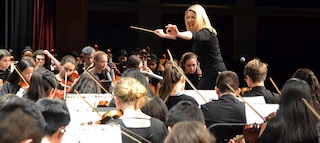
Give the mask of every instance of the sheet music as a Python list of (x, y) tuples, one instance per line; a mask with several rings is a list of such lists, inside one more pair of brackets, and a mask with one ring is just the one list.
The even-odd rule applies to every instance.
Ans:
[[(265, 118), (266, 117), (271, 113), (276, 112), (278, 110), (279, 106), (278, 104), (250, 104), (261, 116)], [(245, 108), (247, 124), (251, 124), (255, 123), (260, 124), (264, 122), (259, 115), (257, 115), (246, 103)]]
[[(250, 103), (255, 104), (266, 104), (266, 102), (264, 96), (255, 96), (253, 97), (243, 97), (244, 100), (250, 104)], [(240, 102), (244, 102), (243, 101), (241, 98), (237, 97), (237, 98)]]
[(204, 103), (209, 102), (213, 100), (218, 100), (218, 95), (217, 95), (215, 90), (198, 90), (199, 92), (203, 97), (206, 101), (206, 102), (203, 100), (195, 90), (185, 90), (185, 94), (190, 96), (194, 98), (198, 103), (199, 105), (206, 104)]
[[(69, 110), (70, 111), (78, 111), (76, 112), (85, 111), (92, 111), (91, 107), (87, 105), (87, 103), (76, 94), (68, 94), (67, 96), (66, 103)], [(98, 105), (100, 101), (106, 101), (110, 102), (112, 98), (112, 95), (105, 93), (107, 94), (80, 94), (91, 106), (95, 108)]]

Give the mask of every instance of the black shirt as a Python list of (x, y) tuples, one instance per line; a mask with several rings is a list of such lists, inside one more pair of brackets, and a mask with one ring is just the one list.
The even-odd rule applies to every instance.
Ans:
[(5, 71), (1, 70), (0, 71), (0, 79), (2, 79), (4, 83), (6, 81), (10, 73), (10, 70), (8, 69), (4, 70)]
[(195, 103), (197, 105), (198, 105), (197, 101), (192, 97), (184, 94), (182, 94), (178, 96), (169, 96), (166, 102), (166, 104), (168, 108), (169, 111), (174, 105), (176, 105), (178, 102), (183, 101), (191, 101)]
[(246, 93), (241, 95), (243, 97), (249, 97), (260, 96), (264, 96), (266, 103), (273, 104), (279, 104), (280, 100), (280, 98), (279, 94), (272, 92), (271, 91), (266, 89), (265, 86), (256, 86), (258, 87), (253, 87), (250, 91)]
[(206, 103), (207, 104), (201, 105), (201, 106), (205, 119), (206, 126), (208, 127), (213, 124), (216, 123), (246, 123), (245, 106), (245, 104), (237, 100), (234, 96), (235, 95), (228, 94), (224, 94), (226, 95), (221, 96), (218, 100)]
[[(198, 74), (195, 74), (198, 72), (196, 71), (192, 74), (186, 74), (187, 78), (191, 81), (194, 86), (197, 87), (198, 85), (198, 83), (200, 79)], [(190, 90), (191, 89), (192, 90), (193, 89), (188, 82), (187, 84), (186, 82), (185, 90)]]

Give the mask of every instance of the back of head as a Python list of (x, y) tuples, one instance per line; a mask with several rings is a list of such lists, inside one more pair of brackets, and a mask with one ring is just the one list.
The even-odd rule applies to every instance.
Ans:
[(194, 31), (198, 32), (199, 31), (204, 28), (210, 29), (209, 30), (217, 35), (217, 33), (215, 29), (211, 26), (211, 23), (204, 8), (200, 5), (198, 4), (194, 4), (187, 9), (185, 13), (185, 24), (188, 31), (192, 31), (190, 26), (187, 22), (187, 15), (188, 11), (193, 11), (195, 14), (196, 15), (195, 20)]
[(4, 49), (0, 49), (0, 60), (2, 60), (2, 58), (7, 56), (11, 56), (11, 55), (8, 51)]
[(82, 56), (84, 57), (88, 55), (95, 54), (95, 52), (94, 48), (90, 46), (87, 46), (81, 50)]
[(137, 56), (135, 55), (131, 55), (130, 57), (129, 55), (127, 62), (126, 63), (126, 67), (127, 69), (132, 68), (134, 68), (138, 69), (139, 64), (141, 63), (141, 59)]
[(30, 84), (30, 88), (28, 89), (27, 96), (30, 99), (36, 102), (38, 99), (43, 98), (48, 96), (48, 92), (57, 88), (58, 84), (58, 82), (56, 78), (52, 72), (48, 71), (46, 72), (35, 72), (32, 76)]
[(45, 122), (43, 117), (41, 113), (34, 103), (31, 101), (27, 99), (23, 98), (12, 98), (12, 100), (11, 100), (4, 105), (0, 110), (0, 141), (3, 142), (11, 142), (13, 143), (20, 142), (26, 139), (32, 139), (34, 143), (40, 143), (42, 139), (43, 134), (45, 127)]
[[(25, 69), (29, 67), (33, 67), (34, 66), (31, 61), (30, 61), (27, 59), (22, 59), (17, 63), (16, 68), (21, 72), (25, 70)], [(9, 76), (7, 80), (10, 82), (14, 83), (18, 83), (20, 81), (20, 77), (16, 70), (14, 70)]]
[(183, 69), (185, 72), (185, 64), (187, 61), (187, 60), (195, 58), (196, 59), (197, 59), (197, 55), (196, 55), (192, 52), (187, 52), (183, 54), (179, 63), (179, 67)]
[(232, 71), (225, 71), (221, 72), (221, 74), (219, 74), (216, 81), (216, 85), (219, 90), (220, 93), (231, 92), (232, 92), (232, 90), (228, 88), (227, 83), (235, 90), (237, 90), (239, 87), (239, 81), (238, 77), (236, 73)]
[(146, 88), (138, 81), (133, 78), (129, 77), (122, 77), (124, 78), (120, 78), (120, 79), (115, 86), (114, 95), (123, 102), (134, 107), (135, 110), (139, 109), (145, 105), (148, 99), (147, 95), (146, 97), (147, 92)]
[(60, 100), (56, 99), (54, 100), (46, 98), (41, 98), (43, 99), (39, 99), (36, 103), (37, 106), (40, 110), (46, 122), (45, 136), (46, 135), (51, 136), (62, 127), (67, 126), (70, 122), (70, 115), (67, 107), (65, 103)]
[(247, 75), (251, 78), (254, 83), (258, 82), (262, 82), (265, 81), (267, 74), (268, 70), (268, 66), (267, 64), (262, 62), (258, 59), (254, 59), (250, 61), (246, 64), (244, 71), (244, 75), (246, 76)]
[(165, 143), (215, 143), (216, 141), (214, 136), (212, 136), (210, 132), (204, 128), (204, 126), (201, 122), (195, 121), (184, 121), (178, 123), (173, 127), (171, 131), (166, 138), (164, 142)]
[(167, 118), (165, 123), (168, 128), (170, 125), (171, 129), (176, 123), (184, 121), (198, 121), (202, 123), (204, 126), (205, 122), (204, 115), (200, 108), (192, 102), (190, 101), (180, 101), (179, 103), (174, 106), (169, 110)]
[(165, 66), (165, 68), (163, 74), (163, 80), (161, 82), (161, 86), (159, 90), (159, 94), (160, 98), (166, 101), (167, 99), (170, 95), (176, 83), (177, 84), (179, 82), (182, 76), (180, 72), (174, 67), (173, 66), (172, 62), (167, 62)]

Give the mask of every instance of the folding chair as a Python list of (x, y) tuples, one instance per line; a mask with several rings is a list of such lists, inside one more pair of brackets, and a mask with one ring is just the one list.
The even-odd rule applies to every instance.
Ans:
[(243, 133), (243, 129), (246, 124), (247, 123), (216, 123), (209, 126), (208, 130), (212, 133), (213, 133), (216, 138), (216, 143), (228, 143), (229, 139), (231, 139), (237, 135), (239, 135)]

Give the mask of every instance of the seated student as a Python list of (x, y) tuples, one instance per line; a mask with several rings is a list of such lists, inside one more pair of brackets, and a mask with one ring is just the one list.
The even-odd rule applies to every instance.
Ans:
[(114, 69), (116, 73), (116, 75), (122, 76), (120, 75), (125, 71), (126, 67), (127, 58), (128, 54), (126, 50), (125, 49), (121, 49), (120, 52), (120, 56), (118, 58), (118, 62), (120, 63), (116, 64), (113, 63), (112, 66)]
[[(97, 51), (94, 57), (94, 67), (87, 71), (90, 73), (85, 72), (79, 77), (79, 81), (75, 84), (72, 90), (73, 91), (74, 89), (78, 91), (80, 93), (99, 93), (97, 94), (103, 93), (101, 88), (94, 80), (91, 76), (100, 81), (105, 80), (111, 81), (111, 77), (109, 72), (110, 70), (109, 66), (108, 65), (108, 61), (107, 54), (101, 51)], [(113, 88), (112, 82), (109, 90), (112, 90)]]
[[(15, 94), (20, 97), (21, 97), (25, 94), (26, 90), (23, 86), (23, 85), (27, 85), (25, 83), (15, 69), (9, 76), (7, 80), (4, 84), (1, 91), (0, 92), (0, 96), (2, 96), (9, 93)], [(25, 59), (21, 59), (18, 63), (16, 67), (16, 68), (20, 70), (22, 77), (29, 83), (32, 76), (34, 68), (32, 63), (29, 60)]]
[(76, 67), (77, 67), (79, 63), (80, 65), (82, 61), (80, 60), (80, 56), (76, 51), (72, 51), (71, 55), (75, 58), (76, 62)]
[(320, 111), (320, 84), (317, 78), (312, 70), (304, 68), (300, 68), (302, 69), (299, 69), (294, 73), (292, 77), (295, 78), (299, 78), (306, 81), (309, 85), (311, 88), (312, 97), (315, 107), (315, 108), (319, 113)]
[(245, 78), (245, 82), (246, 80), (247, 84), (251, 89), (250, 91), (246, 93), (241, 95), (243, 97), (263, 96), (264, 96), (266, 103), (274, 104), (278, 104), (280, 100), (280, 98), (279, 94), (272, 92), (271, 91), (266, 89), (264, 85), (264, 82), (266, 78), (268, 69), (267, 68), (268, 65), (267, 64), (262, 62), (258, 59), (253, 59), (246, 64), (244, 72)]
[(70, 115), (67, 107), (65, 103), (60, 100), (54, 100), (46, 98), (41, 98), (43, 99), (39, 99), (36, 103), (37, 106), (40, 110), (46, 122), (45, 134), (43, 138), (42, 139), (42, 143), (60, 143), (64, 134), (66, 130), (66, 126), (70, 123)]
[(314, 105), (312, 101), (312, 93), (309, 86), (307, 82), (297, 78), (291, 78), (286, 82), (282, 88), (281, 93), (281, 99), (279, 105), (279, 109), (274, 117), (270, 119), (266, 122), (266, 126), (262, 126), (260, 133), (259, 143), (318, 143), (318, 136), (317, 125), (319, 121), (309, 108), (308, 109), (302, 100), (303, 97), (314, 109)]
[[(201, 77), (201, 69), (198, 69), (198, 63), (199, 63), (197, 59), (197, 55), (191, 52), (186, 52), (188, 53), (183, 54), (180, 61), (179, 65), (183, 70), (185, 73), (185, 74), (195, 87), (197, 87)], [(193, 88), (188, 84), (187, 83), (185, 89), (188, 90)]]
[[(14, 95), (7, 95), (0, 97), (2, 102), (0, 111), (0, 142), (7, 143), (40, 143), (44, 134), (45, 126), (46, 125), (43, 117), (41, 113), (37, 107), (36, 107), (35, 103), (25, 98), (21, 98)], [(2, 98), (7, 98), (7, 100), (3, 101)]]
[(203, 124), (197, 121), (185, 121), (177, 123), (170, 131), (169, 129), (169, 133), (164, 142), (165, 143), (215, 143), (216, 141), (215, 137), (206, 129)]
[(165, 124), (167, 127), (169, 131), (173, 128), (176, 123), (184, 121), (196, 121), (200, 122), (204, 127), (205, 123), (204, 115), (202, 112), (200, 108), (198, 108), (198, 105), (193, 102), (189, 101), (181, 101), (170, 109), (167, 116)]
[[(107, 123), (111, 123), (113, 122), (117, 123), (135, 133), (143, 137), (143, 139), (139, 137), (135, 137), (140, 141), (144, 141), (146, 139), (151, 142), (163, 142), (164, 139), (167, 133), (166, 129), (163, 123), (158, 119), (149, 116), (145, 114), (141, 111), (141, 107), (145, 105), (148, 99), (146, 95), (147, 95), (147, 91), (145, 87), (139, 82), (133, 78), (129, 77), (125, 77), (120, 79), (117, 83), (115, 87), (114, 95), (115, 97), (115, 101), (117, 109), (123, 111), (123, 115), (119, 119), (111, 120)], [(122, 142), (133, 142), (132, 139), (122, 134)], [(124, 129), (123, 131), (131, 135), (133, 135)]]
[(48, 70), (51, 70), (51, 66), (50, 68), (51, 63), (49, 58), (48, 57), (45, 53), (44, 50), (38, 50), (33, 53), (33, 57), (35, 60), (37, 65), (35, 65), (37, 70), (39, 67), (39, 69), (44, 68)]
[(84, 62), (82, 64), (78, 64), (76, 70), (80, 76), (84, 71), (85, 70), (94, 62), (94, 58), (95, 52), (94, 48), (90, 46), (86, 46), (86, 47), (81, 50), (81, 51), (83, 58)]
[(34, 101), (35, 103), (38, 99), (43, 98), (48, 98), (52, 99), (54, 98), (56, 87), (57, 89), (58, 82), (53, 73), (49, 71), (45, 71), (47, 72), (35, 72), (31, 78), (30, 87), (28, 90), (26, 97), (29, 99)]
[(209, 102), (203, 105), (201, 105), (201, 108), (205, 117), (206, 126), (209, 127), (213, 124), (216, 123), (246, 123), (245, 107), (244, 103), (239, 101), (235, 98), (236, 94), (231, 91), (226, 84), (228, 83), (238, 94), (239, 92), (239, 82), (237, 74), (231, 71), (224, 71), (219, 75), (218, 76), (216, 81), (216, 85), (215, 89), (218, 95), (219, 99), (215, 101)]
[(0, 83), (0, 90), (3, 84), (7, 79), (9, 74), (10, 74), (10, 68), (9, 68), (11, 64), (11, 55), (8, 51), (4, 49), (0, 49), (0, 82), (2, 81), (2, 84)]
[(32, 57), (33, 53), (33, 52), (30, 46), (25, 46), (25, 50), (24, 48), (21, 54), (21, 58)]
[(187, 100), (190, 101), (195, 102), (193, 103), (198, 104), (196, 100), (193, 97), (186, 95), (183, 93), (185, 88), (185, 79), (182, 75), (182, 74), (178, 72), (178, 70), (174, 67), (173, 66), (171, 62), (167, 62), (166, 66), (165, 64), (165, 69), (163, 73), (163, 79), (160, 86), (159, 93), (160, 98), (161, 98), (165, 101), (167, 106), (169, 110), (176, 104), (181, 101)]

